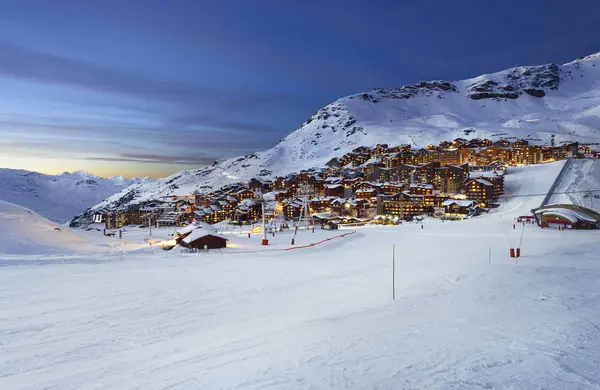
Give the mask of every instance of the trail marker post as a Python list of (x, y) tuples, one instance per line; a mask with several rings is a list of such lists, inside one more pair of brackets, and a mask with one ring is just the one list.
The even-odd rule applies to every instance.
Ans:
[(392, 278), (392, 290), (393, 300), (395, 300), (395, 245), (393, 245), (392, 248), (392, 263), (393, 267)]

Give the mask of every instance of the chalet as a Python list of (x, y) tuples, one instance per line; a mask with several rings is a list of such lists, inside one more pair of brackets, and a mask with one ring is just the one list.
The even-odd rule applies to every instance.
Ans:
[(377, 144), (373, 150), (373, 153), (377, 155), (381, 155), (387, 152), (388, 146), (387, 144)]
[(363, 203), (361, 200), (349, 199), (340, 198), (336, 198), (331, 202), (332, 208), (332, 213), (336, 215), (340, 216), (359, 217)]
[(420, 201), (413, 197), (408, 197), (403, 200), (387, 200), (380, 196), (377, 201), (377, 214), (390, 217), (396, 217), (400, 219), (404, 219), (409, 220), (418, 215), (422, 215), (426, 213), (424, 205), (421, 196)]
[(294, 198), (298, 192), (298, 188), (294, 186), (293, 186), (283, 191), (276, 191), (275, 194), (275, 198), (278, 202), (282, 202), (286, 199)]
[(448, 165), (436, 168), (434, 174), (432, 182), (435, 188), (443, 192), (450, 193), (457, 193), (461, 191), (465, 180), (467, 178), (468, 170), (467, 172), (468, 166), (466, 164), (461, 166), (453, 165)]
[(324, 195), (325, 191), (325, 183), (323, 179), (315, 177), (314, 176), (311, 184), (314, 192), (314, 193), (320, 195)]
[(379, 183), (367, 181), (366, 181), (355, 182), (352, 188), (356, 191), (356, 190), (365, 189), (377, 189), (383, 186)]
[(331, 202), (335, 199), (337, 198), (333, 197), (328, 197), (321, 196), (310, 199), (309, 204), (312, 211), (318, 213), (326, 212), (331, 210)]
[(495, 201), (494, 194), (494, 185), (490, 182), (484, 179), (467, 179), (464, 184), (465, 192), (467, 198), (475, 200), (484, 207), (488, 207)]
[(183, 238), (180, 242), (182, 246), (186, 248), (202, 250), (203, 249), (213, 249), (226, 248), (228, 239), (201, 229), (196, 229), (190, 233), (187, 237)]
[(439, 160), (440, 164), (444, 165), (455, 164), (460, 164), (459, 151), (457, 148), (450, 148), (448, 149), (440, 149), (439, 154)]
[(415, 163), (418, 164), (424, 164), (434, 162), (439, 162), (439, 151), (435, 150), (419, 149), (415, 154)]
[(355, 191), (356, 198), (361, 199), (368, 200), (377, 195), (377, 191), (373, 188), (365, 188), (363, 189), (359, 189)]
[(107, 229), (117, 229), (123, 226), (120, 222), (120, 221), (116, 212), (107, 212), (104, 216), (104, 221), (106, 230)]
[(344, 178), (341, 176), (329, 176), (325, 178), (325, 184), (340, 184), (343, 182)]
[(459, 163), (461, 164), (465, 163), (474, 162), (475, 160), (475, 156), (477, 153), (477, 149), (475, 148), (462, 148), (458, 150), (459, 158)]
[(529, 145), (529, 142), (527, 140), (521, 139), (519, 140), (517, 140), (512, 143), (512, 147), (515, 148), (521, 148)]
[(469, 141), (460, 137), (453, 140), (452, 144), (454, 147), (458, 147), (463, 145), (467, 143)]
[(348, 169), (347, 167), (343, 169), (342, 168), (341, 173), (342, 177), (345, 179), (359, 178), (362, 177), (362, 173), (360, 170), (356, 169)]
[(175, 202), (175, 206), (178, 208), (183, 208), (189, 210), (190, 213), (195, 205), (195, 198), (180, 198)]
[(186, 237), (191, 233), (196, 230), (201, 229), (210, 233), (214, 233), (217, 231), (213, 227), (208, 224), (200, 222), (191, 223), (179, 229), (175, 233), (175, 239), (180, 240)]
[(370, 154), (371, 152), (371, 148), (365, 146), (361, 146), (352, 150), (352, 153), (357, 154), (363, 153), (364, 154)]
[(231, 202), (224, 199), (217, 201), (218, 206), (221, 210), (223, 215), (222, 215), (224, 219), (231, 219), (233, 216), (233, 214), (237, 204), (237, 202)]
[(120, 210), (113, 212), (107, 212), (103, 214), (104, 224), (105, 222), (105, 228), (110, 229), (116, 229), (126, 225), (140, 225), (144, 224), (144, 217), (149, 213), (141, 209), (131, 209), (127, 210)]
[(312, 174), (306, 171), (302, 171), (296, 176), (297, 184), (309, 184), (310, 179), (312, 176)]
[(361, 183), (361, 179), (359, 178), (344, 178), (341, 183), (342, 184), (344, 185), (345, 189), (348, 189), (355, 188), (355, 186), (359, 183)]
[(253, 192), (256, 193), (262, 193), (270, 191), (270, 187), (272, 183), (269, 181), (264, 181), (260, 179), (254, 178), (249, 181), (248, 185), (248, 189)]
[(449, 197), (447, 196), (443, 196), (431, 194), (429, 195), (423, 195), (423, 205), (427, 208), (429, 208), (428, 211), (431, 212), (433, 207), (441, 207), (443, 206), (443, 202), (447, 200)]
[(496, 201), (504, 192), (504, 171), (485, 171), (483, 172), (476, 172), (470, 173), (469, 177), (473, 179), (483, 179), (493, 184), (494, 188), (493, 193), (493, 197)]
[(238, 204), (234, 211), (233, 216), (234, 220), (239, 221), (239, 220), (246, 221), (254, 221), (258, 220), (262, 218), (262, 205), (250, 199), (246, 199)]
[(468, 216), (477, 215), (479, 208), (476, 201), (472, 200), (455, 200), (451, 199), (443, 202), (444, 209), (446, 218), (455, 219), (462, 219)]
[(513, 155), (511, 161), (516, 164), (524, 165), (538, 164), (544, 162), (544, 154), (542, 148), (539, 146), (534, 145), (530, 146), (523, 146), (513, 151)]
[(417, 195), (428, 195), (433, 194), (433, 184), (413, 183), (408, 186), (410, 187), (409, 188), (410, 194)]
[(285, 178), (283, 177), (278, 177), (277, 179), (272, 182), (271, 187), (272, 190), (282, 190), (287, 188), (287, 182)]
[(105, 223), (106, 217), (106, 216), (109, 212), (109, 210), (105, 208), (101, 208), (101, 209), (95, 211), (92, 218), (93, 223)]
[(343, 184), (326, 184), (325, 187), (325, 196), (341, 197), (345, 197), (344, 196), (345, 189)]
[(290, 199), (284, 203), (283, 208), (283, 212), (286, 220), (296, 220), (300, 218), (302, 211), (303, 204), (302, 200), (298, 199)]
[(416, 166), (412, 175), (412, 181), (415, 182), (426, 183), (430, 183), (433, 181), (434, 173), (436, 168), (440, 167), (440, 162), (429, 162), (431, 163), (420, 164)]
[(185, 214), (178, 212), (174, 211), (172, 212), (168, 212), (164, 213), (157, 218), (157, 225), (160, 227), (167, 227), (182, 226), (187, 224), (187, 219)]
[(401, 183), (397, 183), (385, 182), (381, 188), (380, 191), (385, 194), (387, 195), (391, 195), (402, 191), (406, 189), (405, 185)]
[(193, 218), (200, 222), (209, 223), (210, 221), (210, 214), (207, 215), (203, 210), (204, 209), (198, 209), (193, 212)]
[(242, 201), (246, 199), (254, 199), (255, 195), (251, 190), (247, 189), (243, 189), (238, 191), (237, 191), (231, 195), (237, 199), (238, 201)]

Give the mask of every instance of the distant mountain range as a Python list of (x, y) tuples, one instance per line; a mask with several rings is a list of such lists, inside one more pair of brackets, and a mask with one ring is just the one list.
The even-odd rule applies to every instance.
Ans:
[(76, 215), (81, 213), (104, 199), (141, 180), (119, 177), (103, 178), (83, 172), (65, 173), (58, 175), (48, 175), (24, 170), (0, 169), (0, 200), (19, 205), (32, 210), (57, 223), (66, 223)]
[(230, 183), (249, 180), (254, 177), (266, 179), (315, 167), (323, 167), (331, 158), (341, 156), (359, 146), (372, 146), (378, 143), (386, 143), (391, 145), (410, 144), (415, 148), (458, 138), (487, 138), (492, 140), (522, 138), (533, 144), (547, 144), (573, 140), (597, 144), (600, 139), (600, 53), (563, 65), (522, 66), (461, 81), (437, 81), (423, 82), (392, 89), (379, 88), (342, 98), (321, 109), (271, 149), (250, 155), (220, 160), (211, 166), (196, 170), (183, 171), (162, 179), (137, 183), (106, 199), (93, 208), (128, 206), (170, 195), (190, 194), (195, 191), (206, 192)]

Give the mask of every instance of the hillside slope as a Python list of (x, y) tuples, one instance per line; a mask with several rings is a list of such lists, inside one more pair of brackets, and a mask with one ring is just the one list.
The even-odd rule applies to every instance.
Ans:
[(0, 200), (20, 205), (36, 212), (57, 223), (64, 223), (68, 221), (74, 216), (134, 183), (139, 182), (139, 179), (128, 179), (121, 177), (103, 178), (83, 172), (65, 173), (58, 175), (48, 175), (24, 170), (0, 169)]
[(268, 178), (314, 167), (321, 167), (333, 157), (342, 155), (361, 145), (370, 146), (378, 143), (409, 144), (418, 147), (458, 137), (499, 139), (504, 138), (526, 138), (532, 143), (549, 143), (553, 138), (556, 143), (573, 140), (594, 143), (600, 136), (600, 53), (560, 66), (555, 64), (514, 68), (461, 81), (444, 81), (422, 82), (394, 89), (378, 89), (342, 98), (321, 109), (274, 147), (268, 150), (241, 157), (225, 159), (205, 168), (180, 172), (164, 179), (134, 185), (100, 203), (95, 208), (129, 205), (164, 196), (206, 191), (232, 182), (248, 180), (253, 177)]
[(90, 253), (101, 250), (105, 252), (121, 244), (118, 240), (110, 239), (97, 235), (93, 237), (77, 229), (73, 229), (59, 225), (47, 219), (32, 211), (8, 202), (0, 201), (0, 255), (38, 255), (61, 254)]
[(555, 195), (551, 197), (550, 203), (557, 203), (572, 204), (589, 208), (600, 211), (600, 161), (596, 159), (587, 159), (585, 160), (573, 160), (565, 174), (556, 189)]

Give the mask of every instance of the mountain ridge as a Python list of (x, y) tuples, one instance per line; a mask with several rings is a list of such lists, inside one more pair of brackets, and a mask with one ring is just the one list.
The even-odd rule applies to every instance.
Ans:
[(409, 144), (416, 148), (456, 138), (487, 138), (494, 140), (505, 138), (522, 138), (534, 143), (566, 142), (573, 140), (594, 143), (600, 138), (600, 52), (563, 65), (551, 64), (532, 66), (521, 66), (464, 80), (452, 81), (424, 81), (396, 88), (378, 88), (344, 97), (329, 104), (315, 113), (297, 129), (289, 134), (271, 149), (244, 156), (226, 158), (216, 161), (212, 166), (194, 170), (182, 171), (163, 179), (135, 184), (101, 202), (91, 209), (125, 207), (172, 195), (183, 195), (195, 192), (206, 192), (234, 182), (247, 181), (253, 177), (272, 178), (307, 169), (322, 167), (332, 158), (340, 156), (359, 146), (372, 146), (378, 143), (397, 144)]
[(121, 177), (105, 178), (81, 171), (71, 173), (67, 172), (56, 175), (50, 175), (32, 171), (16, 169), (0, 168), (0, 200), (18, 205), (31, 210), (57, 223), (66, 223), (75, 215), (82, 212), (98, 203), (107, 197), (131, 185), (140, 181), (140, 179), (129, 179)]

